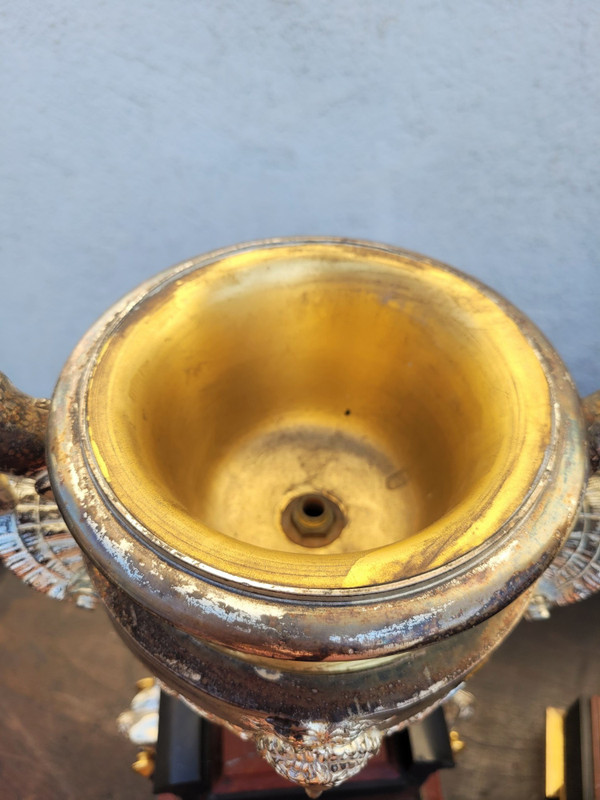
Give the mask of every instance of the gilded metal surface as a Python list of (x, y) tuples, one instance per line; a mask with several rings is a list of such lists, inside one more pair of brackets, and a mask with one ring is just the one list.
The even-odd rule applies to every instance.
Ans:
[[(178, 693), (203, 714), (254, 740), (277, 770), (316, 794), (354, 773), (377, 748), (380, 737), (427, 713), (479, 665), (520, 619), (530, 599), (530, 590), (559, 551), (574, 523), (584, 487), (587, 461), (580, 401), (562, 361), (534, 325), (492, 290), (440, 263), (394, 248), (346, 239), (272, 240), (223, 250), (183, 263), (141, 286), (107, 312), (80, 342), (63, 371), (53, 401), (49, 432), (49, 464), (52, 486), (65, 520), (83, 550), (94, 581), (120, 634), (172, 693)], [(334, 536), (329, 512), (344, 522)], [(300, 540), (287, 532), (286, 510)]]
[[(557, 553), (573, 524), (584, 484), (586, 461), (579, 398), (560, 359), (536, 328), (508, 303), (475, 281), (429, 259), (384, 246), (336, 240), (271, 241), (218, 252), (180, 265), (139, 288), (108, 312), (80, 343), (59, 380), (49, 427), (52, 484), (65, 517), (90, 562), (92, 575), (119, 632), (164, 684), (209, 717), (251, 737), (280, 770), (315, 793), (348, 774), (374, 749), (359, 741), (365, 731), (390, 732), (432, 709), (480, 663), (519, 620), (528, 602), (528, 590)], [(289, 538), (281, 525), (284, 510), (307, 496), (331, 498), (346, 522), (338, 537), (311, 549)], [(315, 770), (310, 754), (317, 752), (322, 766)]]
[[(487, 541), (490, 531), (502, 528), (529, 494), (553, 437), (550, 397), (543, 367), (521, 328), (499, 304), (471, 282), (424, 259), (348, 244), (305, 244), (252, 249), (171, 275), (125, 314), (119, 314), (99, 342), (84, 399), (92, 462), (105, 487), (161, 547), (204, 569), (228, 574), (232, 580), (306, 589), (344, 590), (403, 580), (448, 563)], [(347, 521), (343, 534), (314, 554), (282, 534), (281, 514), (291, 500), (306, 493), (329, 494), (340, 501)]]
[[(99, 467), (92, 444), (94, 427), (87, 404), (91, 384), (100, 387), (98, 367), (110, 357), (112, 340), (126, 341), (129, 315), (136, 326), (147, 327), (147, 339), (152, 341), (155, 326), (162, 331), (165, 346), (174, 358), (179, 348), (164, 313), (160, 314), (163, 287), (167, 287), (166, 302), (170, 313), (177, 310), (171, 306), (173, 287), (183, 289), (193, 277), (195, 286), (201, 285), (203, 276), (218, 275), (221, 263), (238, 265), (241, 254), (250, 260), (250, 267), (264, 257), (268, 266), (289, 253), (293, 263), (295, 252), (305, 253), (305, 243), (275, 243), (214, 254), (178, 267), (142, 287), (109, 312), (88, 334), (74, 353), (58, 384), (51, 424), (51, 456), (54, 485), (67, 520), (89, 557), (102, 571), (144, 605), (177, 627), (192, 631), (198, 630), (200, 619), (202, 636), (211, 642), (242, 651), (286, 659), (349, 660), (386, 655), (432, 641), (485, 619), (519, 596), (541, 573), (555, 554), (572, 526), (582, 490), (585, 466), (582, 424), (578, 398), (562, 363), (538, 331), (515, 310), (484, 287), (428, 260), (391, 249), (335, 242), (318, 243), (326, 265), (310, 266), (302, 257), (296, 269), (328, 277), (327, 263), (335, 276), (339, 267), (348, 283), (354, 275), (356, 292), (361, 296), (366, 283), (361, 276), (370, 275), (372, 258), (377, 273), (380, 258), (384, 258), (385, 278), (398, 262), (399, 274), (410, 273), (413, 292), (385, 303), (385, 280), (380, 281), (380, 306), (385, 309), (391, 302), (396, 316), (408, 315), (414, 325), (425, 306), (410, 298), (419, 290), (419, 276), (427, 276), (422, 290), (425, 297), (432, 299), (428, 280), (439, 279), (440, 304), (444, 289), (451, 293), (443, 304), (431, 306), (438, 315), (423, 335), (421, 354), (423, 361), (419, 373), (422, 378), (412, 389), (435, 398), (415, 409), (416, 399), (409, 409), (415, 412), (414, 428), (428, 431), (415, 434), (407, 454), (415, 457), (415, 474), (427, 467), (435, 470), (435, 476), (414, 482), (414, 491), (423, 486), (432, 492), (443, 485), (443, 475), (451, 472), (454, 465), (466, 479), (454, 489), (464, 488), (466, 501), (457, 503), (420, 533), (368, 551), (317, 555), (298, 545), (299, 553), (254, 546), (216, 531), (204, 536), (205, 521), (201, 518), (192, 529), (195, 548), (206, 548), (206, 562), (199, 562), (184, 548), (180, 551), (174, 549), (172, 531), (190, 515), (181, 508), (173, 510), (173, 494), (169, 482), (195, 475), (202, 481), (208, 479), (193, 467), (197, 457), (194, 437), (204, 433), (207, 441), (214, 442), (217, 435), (213, 428), (223, 431), (225, 416), (220, 424), (213, 414), (231, 412), (232, 435), (240, 430), (228, 398), (234, 394), (215, 378), (211, 385), (224, 388), (223, 400), (206, 407), (208, 418), (197, 420), (186, 439), (191, 461), (187, 476), (180, 471), (171, 472), (166, 449), (172, 437), (175, 442), (172, 456), (183, 457), (182, 445), (177, 444), (188, 431), (180, 425), (203, 406), (199, 403), (189, 407), (183, 375), (178, 382), (171, 373), (155, 372), (150, 352), (142, 365), (133, 360), (126, 373), (118, 370), (110, 375), (101, 407), (112, 407), (116, 417), (123, 421), (132, 398), (139, 400), (137, 416), (131, 419), (130, 433), (123, 429), (123, 452), (128, 452), (127, 439), (137, 422), (141, 438), (138, 454), (132, 457), (131, 474), (137, 474), (132, 460), (147, 463), (151, 483), (137, 482), (137, 503), (161, 517), (156, 529), (148, 529), (133, 509), (122, 503), (103, 473), (116, 469), (119, 474), (119, 459), (107, 462), (96, 445), (101, 461)], [(480, 474), (481, 458), (491, 458), (494, 464), (508, 453), (507, 465), (513, 467), (523, 451), (513, 452), (514, 441), (525, 443), (520, 438), (521, 423), (505, 432), (505, 440), (492, 455), (483, 455), (478, 444), (481, 431), (487, 430), (493, 439), (492, 427), (502, 429), (501, 412), (511, 413), (500, 405), (505, 394), (498, 392), (497, 372), (486, 373), (477, 346), (479, 339), (488, 342), (490, 358), (512, 342), (515, 346), (514, 359), (521, 362), (513, 377), (528, 398), (532, 392), (538, 399), (533, 401), (536, 412), (546, 407), (548, 419), (534, 419), (530, 443), (544, 444), (540, 431), (551, 430), (547, 445), (537, 457), (530, 451), (522, 473), (517, 471), (506, 477), (504, 469)], [(450, 373), (443, 366), (449, 350), (442, 347), (446, 331), (443, 319), (455, 308), (455, 325), (463, 331), (454, 335), (453, 344), (464, 338), (464, 347), (458, 351), (469, 365), (465, 368), (474, 381), (489, 380), (476, 396), (479, 402), (475, 409), (473, 396), (466, 392), (463, 424), (455, 421), (461, 416), (460, 407), (465, 374), (457, 368)], [(224, 550), (237, 555), (241, 574), (218, 570), (211, 561), (211, 547), (214, 542), (222, 542)], [(394, 421), (402, 412), (395, 405), (381, 406), (378, 397), (393, 394), (397, 383), (402, 386), (400, 374), (396, 381), (373, 391), (373, 420), (387, 410)], [(486, 501), (489, 514), (484, 514), (470, 526), (468, 517), (462, 520), (462, 513), (475, 507), (472, 488), (486, 486), (490, 494)], [(330, 462), (331, 437), (324, 435), (324, 451), (319, 450), (316, 440), (300, 461), (308, 468), (312, 467), (307, 453), (312, 453), (317, 473)], [(188, 307), (186, 295), (183, 317), (217, 321), (220, 304), (215, 309), (198, 299)], [(151, 418), (157, 427), (156, 440), (144, 434), (148, 429), (146, 402), (153, 402), (149, 386), (155, 386), (160, 409), (165, 413)], [(244, 297), (247, 287), (227, 271), (228, 281), (223, 303), (231, 293), (239, 310), (239, 296)], [(435, 430), (436, 456), (421, 456), (417, 445)], [(487, 324), (503, 318), (503, 342), (486, 339)], [(362, 547), (368, 546), (376, 537), (367, 523), (363, 530)], [(265, 294), (274, 294), (260, 269), (256, 282)], [(260, 467), (248, 462), (246, 477), (251, 487)], [(150, 448), (161, 441), (166, 461), (154, 458)], [(339, 587), (339, 579), (348, 580), (348, 563), (353, 583), (362, 575), (359, 586)], [(121, 415), (112, 404), (111, 393), (121, 397), (126, 406)], [(334, 460), (339, 475), (345, 476), (344, 460), (339, 452)], [(266, 583), (245, 577), (245, 569), (265, 575)], [(360, 372), (360, 363), (354, 357), (346, 368), (348, 373)], [(364, 393), (364, 384), (350, 375), (348, 385)], [(235, 353), (232, 340), (230, 349), (214, 344), (221, 360), (227, 352)], [(243, 395), (237, 403), (255, 407), (258, 400)], [(460, 455), (455, 456), (452, 448), (439, 446), (450, 436)], [(335, 340), (336, 351), (347, 352), (348, 340)], [(271, 397), (266, 391), (259, 394), (267, 414)], [(382, 581), (385, 574), (393, 576), (405, 573), (410, 576), (400, 580)], [(238, 479), (233, 487), (245, 498), (244, 480)], [(353, 409), (344, 402), (340, 416), (344, 421), (353, 418), (344, 411)], [(372, 309), (373, 294), (367, 281), (366, 304)], [(363, 415), (368, 417), (368, 395), (362, 394)], [(434, 412), (439, 412), (449, 432), (441, 430)], [(526, 418), (527, 400), (519, 403), (521, 418)], [(333, 545), (343, 542), (351, 527), (350, 523)], [(283, 547), (291, 544), (280, 530), (278, 542)], [(415, 495), (417, 504), (425, 503), (427, 491)], [(446, 387), (433, 367), (439, 367), (448, 380)], [(318, 419), (321, 407), (316, 394), (314, 417)], [(194, 382), (204, 368), (197, 364), (199, 369), (190, 371)], [(540, 466), (532, 482), (531, 465), (538, 462)], [(508, 518), (503, 525), (498, 513), (502, 506)], [(352, 340), (358, 353), (364, 336)], [(348, 248), (350, 253), (350, 275), (345, 271)], [(474, 429), (469, 433), (465, 427), (471, 415)], [(478, 298), (487, 311), (480, 319)], [(522, 486), (516, 494), (511, 494), (515, 480)], [(545, 388), (539, 386), (539, 370), (543, 372)], [(510, 407), (516, 390), (507, 390)], [(314, 586), (291, 585), (293, 572), (293, 584), (306, 584), (310, 577)], [(439, 540), (430, 540), (433, 531), (440, 532)], [(258, 298), (250, 292), (248, 307)], [(279, 482), (281, 472), (268, 471)], [(225, 341), (230, 341), (227, 327), (223, 325)], [(400, 529), (404, 523), (402, 515), (396, 515)], [(457, 426), (461, 434), (459, 442), (453, 432)], [(431, 352), (428, 362), (425, 355), (427, 342)], [(419, 563), (427, 569), (415, 575)], [(172, 532), (164, 539), (163, 534), (166, 526)], [(230, 317), (227, 322), (241, 335)], [(285, 428), (285, 416), (276, 416)], [(394, 497), (394, 489), (388, 489), (386, 496)], [(497, 480), (502, 484), (502, 492), (497, 492)], [(457, 391), (456, 397), (448, 391), (451, 386)], [(379, 423), (382, 430), (387, 426), (383, 418)], [(458, 294), (454, 295), (449, 290), (456, 285)], [(373, 314), (370, 318), (376, 327), (377, 316)], [(215, 462), (208, 461), (207, 474)], [(482, 520), (491, 526), (482, 530)], [(243, 269), (249, 269), (247, 261), (242, 261)], [(309, 252), (314, 252), (314, 245), (309, 242)], [(331, 309), (326, 307), (327, 317), (331, 318)], [(472, 459), (466, 447), (472, 445)], [(294, 491), (304, 490), (302, 482)], [(432, 381), (427, 390), (426, 376)], [(291, 373), (298, 379), (298, 368)], [(483, 402), (490, 398), (490, 409)], [(293, 439), (289, 446), (296, 453)], [(465, 475), (472, 468), (475, 476)], [(93, 407), (101, 415), (99, 404)], [(532, 358), (537, 366), (530, 369)], [(356, 418), (361, 417), (355, 404)], [(448, 545), (449, 534), (455, 539)], [(431, 414), (423, 418), (426, 408)], [(446, 564), (432, 565), (449, 559)], [(241, 332), (248, 339), (245, 327)], [(363, 441), (369, 430), (364, 429)], [(277, 308), (283, 299), (278, 297)], [(425, 452), (432, 453), (432, 446)]]

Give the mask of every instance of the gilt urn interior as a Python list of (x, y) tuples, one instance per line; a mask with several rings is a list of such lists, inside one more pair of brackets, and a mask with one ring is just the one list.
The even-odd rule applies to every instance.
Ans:
[(405, 254), (348, 243), (308, 242), (231, 254), (201, 268), (180, 269), (136, 306), (101, 347), (86, 393), (89, 436), (96, 462), (116, 498), (165, 550), (241, 582), (336, 590), (389, 583), (447, 563), (478, 546), (505, 524), (529, 493), (549, 445), (552, 424), (549, 389), (537, 352), (497, 298), (457, 273)]

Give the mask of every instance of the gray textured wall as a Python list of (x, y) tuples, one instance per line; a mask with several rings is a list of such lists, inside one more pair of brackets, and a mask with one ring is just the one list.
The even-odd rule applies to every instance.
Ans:
[(600, 386), (599, 265), (600, 225), (600, 7), (596, 0), (414, 1), (219, 0), (57, 0), (45, 2), (0, 2), (1, 58), (0, 182), (1, 304), (0, 366), (26, 391), (49, 394), (64, 359), (85, 329), (108, 305), (147, 276), (194, 253), (252, 238), (296, 234), (331, 234), (373, 238), (426, 253), (482, 278), (526, 311), (556, 344), (584, 393)]

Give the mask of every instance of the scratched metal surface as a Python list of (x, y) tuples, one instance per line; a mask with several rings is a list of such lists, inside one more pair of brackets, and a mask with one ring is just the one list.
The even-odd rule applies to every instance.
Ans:
[[(113, 632), (103, 610), (90, 613), (65, 603), (56, 603), (21, 584), (12, 574), (2, 571), (0, 578), (0, 784), (4, 800), (151, 800), (150, 784), (129, 770), (136, 750), (116, 732), (115, 718), (130, 702), (135, 680), (146, 673)], [(600, 595), (580, 605), (556, 610), (548, 623), (522, 623), (469, 684), (478, 701), (475, 717), (459, 726), (467, 748), (460, 754), (456, 771), (443, 774), (447, 800), (536, 800), (543, 797), (543, 734), (545, 705), (569, 704), (578, 694), (600, 692), (600, 641), (594, 632), (600, 619)]]

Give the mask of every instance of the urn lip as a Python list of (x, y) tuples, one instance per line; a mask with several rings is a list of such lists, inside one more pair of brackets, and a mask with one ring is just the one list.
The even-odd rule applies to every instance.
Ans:
[[(269, 240), (221, 250), (179, 265), (140, 286), (104, 315), (76, 348), (58, 383), (51, 416), (50, 467), (55, 494), (80, 545), (95, 564), (132, 595), (185, 629), (203, 628), (208, 639), (226, 646), (289, 657), (312, 657), (328, 621), (342, 626), (339, 634), (329, 631), (326, 658), (355, 658), (372, 653), (381, 655), (441, 636), (490, 616), (525, 590), (549, 563), (574, 519), (586, 474), (578, 396), (559, 357), (531, 322), (496, 293), (476, 281), (436, 261), (392, 247), (360, 241), (315, 237), (308, 239)], [(123, 503), (122, 485), (111, 480), (112, 463), (106, 466), (106, 443), (90, 423), (90, 396), (97, 410), (104, 391), (110, 408), (109, 383), (96, 383), (100, 390), (93, 396), (94, 382), (114, 341), (128, 337), (127, 325), (146, 307), (159, 301), (166, 288), (185, 284), (189, 277), (237, 262), (247, 270), (245, 260), (267, 255), (277, 261), (301, 252), (331, 253), (355, 266), (357, 259), (371, 258), (380, 267), (420, 271), (442, 292), (459, 285), (468, 320), (480, 314), (504, 329), (489, 334), (495, 348), (499, 339), (515, 349), (511, 365), (525, 389), (525, 416), (536, 435), (522, 437), (513, 448), (514, 459), (495, 490), (508, 481), (518, 502), (510, 498), (476, 535), (477, 518), (452, 540), (453, 530), (436, 552), (435, 537), (440, 535), (439, 519), (431, 522), (430, 557), (419, 557), (413, 570), (402, 569), (402, 548), (394, 542), (370, 552), (329, 555), (278, 553), (264, 569), (264, 553), (245, 542), (230, 544), (245, 554), (233, 572), (219, 555), (219, 541), (208, 558), (199, 558), (199, 549), (185, 552), (155, 532), (132, 502)], [(295, 561), (309, 566), (294, 580), (265, 578), (291, 572), (289, 567), (277, 570), (277, 563), (291, 564)], [(306, 605), (322, 605), (323, 613), (306, 625)], [(274, 618), (287, 618), (286, 642), (282, 644)], [(411, 544), (413, 557), (428, 539), (420, 531)], [(357, 606), (370, 605), (369, 619), (358, 619)], [(162, 503), (154, 522), (162, 514), (170, 521), (171, 506)], [(219, 623), (226, 616), (231, 626), (227, 633), (218, 632)], [(199, 609), (207, 614), (202, 624), (193, 621)], [(489, 511), (482, 505), (476, 508), (481, 519)], [(545, 418), (532, 425), (536, 410)], [(516, 425), (517, 417), (509, 415), (508, 425)], [(334, 569), (319, 569), (329, 561)]]

